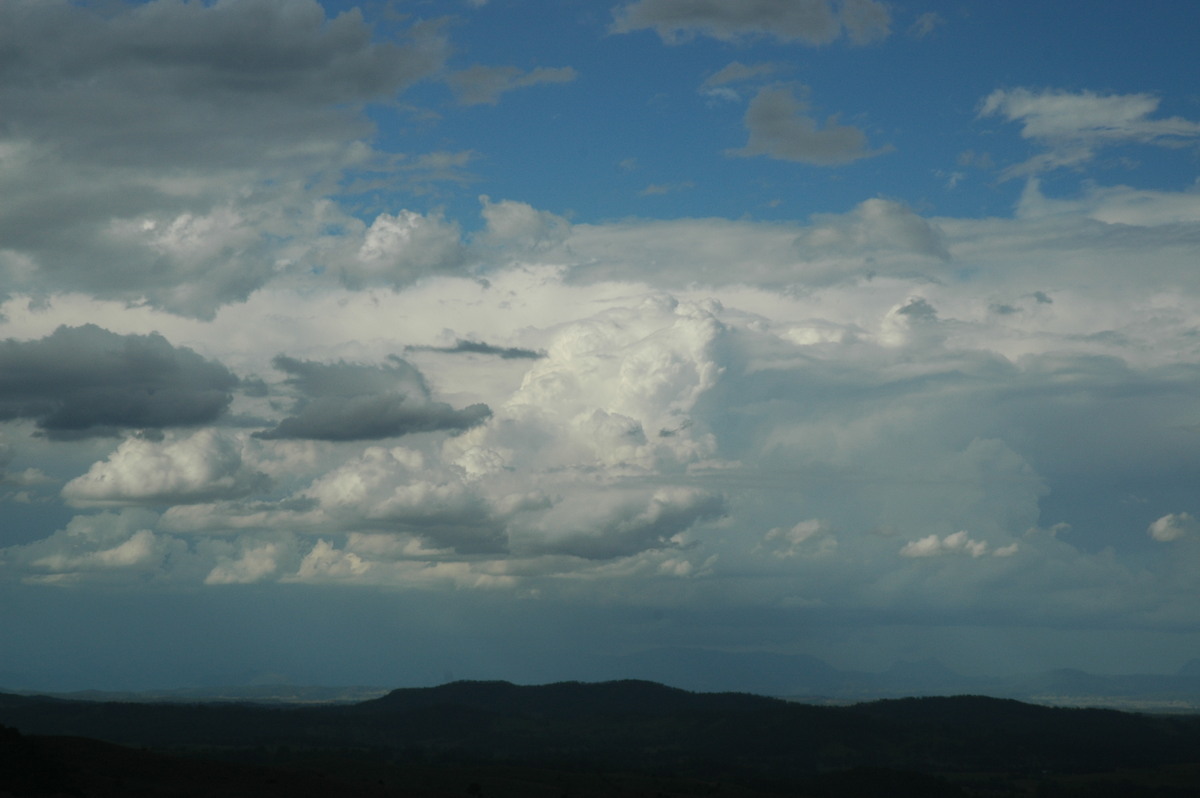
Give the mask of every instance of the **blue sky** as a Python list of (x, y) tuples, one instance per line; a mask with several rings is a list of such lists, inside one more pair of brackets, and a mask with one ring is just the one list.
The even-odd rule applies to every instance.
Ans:
[(1200, 651), (1197, 608), (1200, 344), (1200, 96), (1184, 67), (1200, 17), (1196, 4), (668, 0), (625, 2), (67, 2), (15, 0), (0, 9), (0, 510), (1, 685), (47, 689), (180, 686), (271, 679), (326, 683), (429, 684), (451, 677), (526, 681), (627, 676), (615, 662), (661, 649), (814, 655), (846, 669), (883, 670), (896, 660), (936, 658), (969, 674), (1077, 667), (1109, 672), (1174, 672)]

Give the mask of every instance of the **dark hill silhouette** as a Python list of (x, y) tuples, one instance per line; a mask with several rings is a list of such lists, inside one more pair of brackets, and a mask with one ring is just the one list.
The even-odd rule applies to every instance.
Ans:
[[(107, 796), (127, 798), (207, 798), (218, 795), (227, 798), (323, 798), (334, 795), (344, 798), (380, 798), (397, 794), (378, 781), (334, 778), (312, 768), (300, 771), (247, 764), (185, 758), (78, 737), (37, 737), (19, 734), (16, 730), (0, 727), (0, 796)], [(436, 798), (438, 793), (408, 790), (402, 794), (416, 798)]]
[(395, 690), (382, 697), (357, 704), (354, 710), (366, 713), (399, 712), (431, 707), (466, 707), (493, 713), (511, 713), (534, 717), (577, 718), (595, 714), (609, 715), (663, 713), (690, 710), (746, 712), (769, 706), (787, 705), (783, 700), (743, 693), (696, 693), (644, 680), (621, 680), (600, 683), (563, 682), (537, 686), (521, 686), (505, 681), (459, 681), (432, 688), (412, 688)]
[(354, 772), (367, 760), (383, 774), (432, 767), (451, 772), (480, 767), (507, 768), (526, 775), (536, 772), (640, 774), (637, 778), (696, 780), (742, 786), (752, 794), (847, 795), (872, 793), (889, 773), (894, 783), (912, 783), (912, 795), (961, 794), (944, 780), (988, 772), (995, 779), (1050, 779), (1062, 774), (1088, 774), (1088, 778), (1109, 779), (1119, 767), (1167, 780), (1164, 795), (1195, 795), (1169, 791), (1181, 772), (1200, 784), (1200, 717), (1139, 715), (1108, 710), (1061, 709), (979, 696), (895, 699), (843, 707), (805, 705), (739, 693), (695, 693), (644, 681), (519, 686), (506, 682), (458, 682), (433, 688), (402, 689), (350, 706), (270, 706), (247, 704), (161, 704), (71, 701), (0, 694), (0, 722), (28, 734), (81, 736), (164, 751), (264, 761), (263, 757), (306, 762), (319, 754)]

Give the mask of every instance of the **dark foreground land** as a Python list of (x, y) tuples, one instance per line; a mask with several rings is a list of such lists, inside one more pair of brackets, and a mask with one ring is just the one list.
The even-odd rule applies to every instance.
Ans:
[(488, 796), (718, 796), (729, 798), (760, 796), (886, 796), (890, 798), (954, 796), (1200, 796), (1200, 716), (1147, 716), (1110, 710), (1051, 708), (976, 696), (888, 700), (843, 707), (810, 706), (744, 694), (690, 693), (645, 681), (523, 687), (501, 682), (459, 682), (436, 688), (398, 690), (375, 700), (341, 706), (272, 706), (222, 703), (192, 704), (93, 702), (0, 694), (0, 796)]

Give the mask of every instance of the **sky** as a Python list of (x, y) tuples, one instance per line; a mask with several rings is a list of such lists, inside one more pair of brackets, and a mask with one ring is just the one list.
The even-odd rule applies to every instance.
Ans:
[(531, 682), (630, 675), (613, 662), (659, 650), (684, 659), (698, 651), (816, 656), (839, 668), (882, 671), (897, 661), (935, 659), (968, 675), (1072, 667), (1103, 673), (1172, 673), (1200, 654), (1200, 101), (1190, 62), (1200, 3), (1103, 0), (407, 0), (361, 3), (306, 0), (0, 1), (0, 687), (137, 689), (262, 681), (416, 686), (465, 677)]

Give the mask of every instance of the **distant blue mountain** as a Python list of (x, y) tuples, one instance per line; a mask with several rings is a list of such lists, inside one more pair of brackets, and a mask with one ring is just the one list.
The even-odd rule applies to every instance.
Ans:
[(1134, 708), (1141, 702), (1149, 708), (1200, 710), (1200, 659), (1191, 661), (1175, 674), (1099, 675), (1076, 669), (1058, 669), (1039, 673), (1001, 677), (973, 677), (960, 674), (938, 660), (898, 661), (884, 672), (840, 670), (815, 657), (764, 652), (734, 652), (703, 649), (663, 648), (607, 658), (594, 664), (598, 671), (587, 678), (629, 678), (650, 680), (690, 690), (710, 692), (737, 691), (811, 701), (849, 702), (909, 696), (985, 695), (1045, 703), (1108, 705)]

